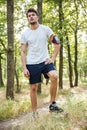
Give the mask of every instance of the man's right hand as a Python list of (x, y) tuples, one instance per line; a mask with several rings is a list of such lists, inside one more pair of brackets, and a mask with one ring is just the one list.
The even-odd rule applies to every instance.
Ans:
[(30, 77), (30, 74), (27, 68), (25, 69), (24, 70), (24, 76), (28, 78)]

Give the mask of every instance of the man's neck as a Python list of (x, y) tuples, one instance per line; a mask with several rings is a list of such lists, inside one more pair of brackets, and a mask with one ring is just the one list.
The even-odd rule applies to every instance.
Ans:
[(39, 23), (35, 23), (37, 24), (31, 24), (30, 28), (33, 30), (37, 29), (39, 27)]

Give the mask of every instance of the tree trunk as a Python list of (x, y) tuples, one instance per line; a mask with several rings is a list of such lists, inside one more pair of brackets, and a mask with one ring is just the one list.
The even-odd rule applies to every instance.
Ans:
[(4, 85), (2, 77), (2, 70), (1, 57), (1, 53), (0, 55), (0, 87), (3, 87)]
[(16, 83), (17, 88), (16, 89), (16, 93), (20, 93), (21, 88), (19, 84), (19, 79), (18, 74), (16, 68), (16, 56), (15, 59), (15, 71)]
[(70, 49), (69, 40), (67, 35), (66, 33), (66, 38), (68, 51), (68, 58), (69, 70), (69, 77), (70, 87), (73, 87), (73, 79), (72, 81), (73, 76), (72, 69), (71, 60)]
[(14, 99), (14, 35), (13, 20), (14, 6), (14, 0), (7, 0), (7, 32), (8, 38), (7, 53), (7, 85), (6, 94), (6, 98), (8, 99), (11, 98), (9, 99)]
[(78, 56), (78, 50), (77, 52), (78, 48), (77, 50), (78, 46), (77, 47), (78, 43), (77, 39), (78, 25), (78, 16), (79, 18), (78, 13), (78, 7), (77, 2), (78, 1), (74, 0), (74, 3), (76, 11), (76, 24), (74, 32), (75, 42), (75, 60), (74, 65), (75, 79), (74, 86), (78, 86), (78, 71), (77, 66), (78, 58), (77, 60)]
[(39, 17), (39, 22), (41, 25), (42, 21), (42, 4), (43, 0), (38, 0), (37, 5)]
[[(62, 89), (63, 87), (63, 37), (60, 33), (60, 40), (61, 44), (60, 51), (59, 64), (59, 88)], [(59, 28), (61, 33), (62, 31), (62, 23), (63, 17), (62, 19), (63, 14), (62, 5), (62, 0), (57, 1), (59, 2)]]
[[(42, 1), (44, 0), (38, 0), (37, 5), (39, 17), (39, 22), (41, 25), (42, 21)], [(41, 83), (38, 84), (38, 88), (37, 92), (40, 93), (41, 93)]]
[(78, 54), (77, 49), (77, 42), (78, 44), (77, 39), (77, 28), (74, 33), (75, 35), (75, 59), (74, 66), (75, 78), (74, 86), (78, 86), (78, 76), (77, 63), (78, 59), (77, 61)]
[[(69, 40), (67, 30), (65, 25), (64, 29), (65, 27), (65, 34), (67, 43), (67, 47), (68, 51), (67, 49), (68, 53), (68, 59), (69, 71), (69, 79), (71, 89), (73, 86), (73, 74), (71, 61), (70, 48)], [(64, 15), (63, 13), (63, 20), (65, 20)]]

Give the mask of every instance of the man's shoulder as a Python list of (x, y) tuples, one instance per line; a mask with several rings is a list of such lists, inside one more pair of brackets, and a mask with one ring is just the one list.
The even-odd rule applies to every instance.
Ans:
[(47, 31), (51, 28), (45, 25), (40, 24), (40, 28), (41, 28), (47, 32)]
[(49, 27), (48, 26), (41, 24), (40, 23), (40, 27), (45, 28)]

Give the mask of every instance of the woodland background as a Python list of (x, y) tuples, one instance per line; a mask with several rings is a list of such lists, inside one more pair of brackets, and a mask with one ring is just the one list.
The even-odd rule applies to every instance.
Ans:
[[(57, 68), (59, 77), (59, 84), (58, 84), (60, 89), (63, 89), (64, 85), (64, 81), (68, 81), (67, 82), (70, 88), (79, 86), (80, 83), (87, 85), (87, 15), (87, 4), (86, 0), (33, 0), (4, 0), (0, 0), (0, 88), (5, 87), (6, 89), (6, 98), (9, 99), (9, 98), (14, 99), (14, 90), (19, 93), (21, 90), (21, 85), (27, 81), (23, 75), (20, 52), (20, 36), (21, 32), (24, 28), (28, 26), (28, 24), (26, 16), (26, 12), (28, 8), (32, 7), (38, 10), (39, 16), (39, 21), (40, 23), (48, 26), (51, 27), (54, 32), (59, 38), (61, 42), (60, 54), (59, 55), (56, 60), (55, 64)], [(48, 46), (50, 54), (51, 55), (52, 55), (53, 49), (53, 45), (52, 45), (49, 40), (49, 44)], [(38, 92), (41, 93), (41, 84), (38, 84), (39, 86)], [(45, 79), (43, 77), (43, 83)], [(48, 82), (50, 81), (46, 81), (46, 85)]]
[[(7, 128), (13, 130), (72, 130), (87, 130), (87, 1), (85, 0), (0, 0), (0, 128), (6, 129)], [(42, 83), (38, 84), (38, 109), (40, 113), (40, 118), (34, 121), (30, 119), (32, 119), (32, 114), (30, 117), (31, 111), (30, 93), (29, 86), (29, 81), (24, 77), (23, 72), (21, 60), (20, 45), (20, 39), (21, 31), (26, 28), (28, 24), (26, 16), (26, 12), (30, 7), (37, 9), (39, 14), (39, 22), (50, 27), (58, 37), (60, 39), (61, 45), (60, 52), (56, 59), (55, 64), (58, 72), (59, 80), (58, 84), (59, 88), (57, 95), (57, 101), (58, 105), (64, 109), (64, 114), (50, 114), (47, 107), (46, 112), (42, 110), (49, 105), (49, 91), (50, 81), (45, 79), (42, 75)], [(48, 45), (50, 56), (52, 55), (53, 49), (53, 43), (52, 45), (48, 39), (49, 44)], [(22, 118), (21, 114), (27, 114)], [(3, 123), (3, 121), (9, 119), (9, 121)], [(17, 120), (13, 119), (16, 118)]]

